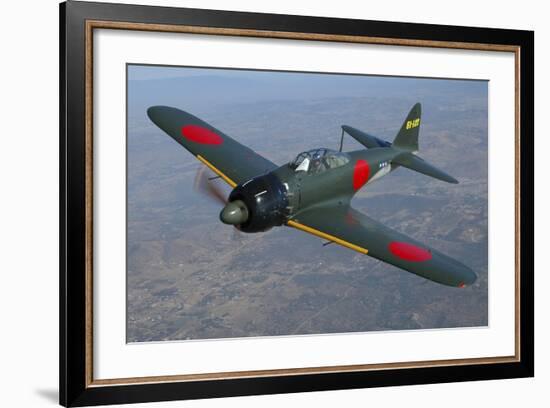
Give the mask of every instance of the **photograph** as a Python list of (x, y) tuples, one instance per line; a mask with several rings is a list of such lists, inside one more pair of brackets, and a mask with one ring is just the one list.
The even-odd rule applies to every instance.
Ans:
[(67, 407), (252, 396), (374, 389), (441, 387), (448, 396), (450, 386), (470, 395), (459, 383), (534, 377), (534, 32), (520, 25), (446, 20), (408, 21), (396, 15), (321, 15), (313, 12), (184, 8), (156, 5), (70, 1), (59, 4), (59, 308), (59, 403)]
[(319, 335), (383, 331), (440, 330), (488, 327), (488, 106), (489, 81), (471, 79), (364, 75), (334, 72), (306, 72), (141, 64), (126, 63), (126, 342), (135, 343), (224, 339), (251, 337)]

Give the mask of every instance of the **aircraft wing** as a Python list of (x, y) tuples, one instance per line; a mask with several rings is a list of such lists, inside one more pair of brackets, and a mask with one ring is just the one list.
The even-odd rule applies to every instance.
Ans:
[(320, 207), (308, 210), (297, 214), (293, 219), (288, 221), (287, 225), (296, 228), (370, 256), (436, 282), (455, 287), (462, 287), (473, 283), (476, 279), (475, 273), (465, 265), (392, 229), (387, 227), (349, 206), (339, 207)]
[(196, 117), (179, 109), (163, 106), (149, 107), (147, 113), (150, 119), (160, 128), (190, 152), (233, 187), (254, 177), (270, 171), (276, 168), (275, 164)]

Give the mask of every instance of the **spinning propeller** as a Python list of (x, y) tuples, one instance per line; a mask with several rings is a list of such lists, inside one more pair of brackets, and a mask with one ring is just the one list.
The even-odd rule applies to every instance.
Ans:
[(208, 197), (214, 201), (225, 206), (220, 213), (220, 220), (225, 224), (237, 226), (244, 223), (248, 220), (249, 214), (248, 209), (243, 201), (239, 200), (228, 202), (225, 194), (217, 183), (213, 183), (208, 171), (204, 166), (198, 169), (195, 178), (194, 185), (195, 191), (196, 191)]

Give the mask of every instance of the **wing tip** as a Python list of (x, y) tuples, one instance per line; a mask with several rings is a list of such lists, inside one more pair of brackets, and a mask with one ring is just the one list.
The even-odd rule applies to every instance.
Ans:
[(459, 288), (466, 288), (464, 287), (472, 286), (477, 280), (477, 274), (471, 269), (469, 267), (463, 266), (462, 275), (461, 279), (457, 285), (455, 285)]
[(158, 125), (158, 122), (163, 111), (164, 111), (169, 107), (164, 106), (157, 105), (153, 106), (152, 106), (147, 109), (147, 115), (152, 122)]

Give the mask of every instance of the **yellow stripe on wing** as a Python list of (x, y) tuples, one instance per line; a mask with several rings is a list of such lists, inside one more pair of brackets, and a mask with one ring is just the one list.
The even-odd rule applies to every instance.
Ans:
[(354, 244), (348, 242), (336, 237), (313, 228), (292, 220), (287, 221), (287, 225), (304, 231), (314, 235), (333, 242), (348, 248), (364, 254), (368, 254), (368, 250)]
[(199, 155), (195, 156), (211, 170), (219, 176), (232, 187), (236, 187), (237, 183), (236, 183), (219, 170), (213, 165), (208, 161), (206, 159)]

